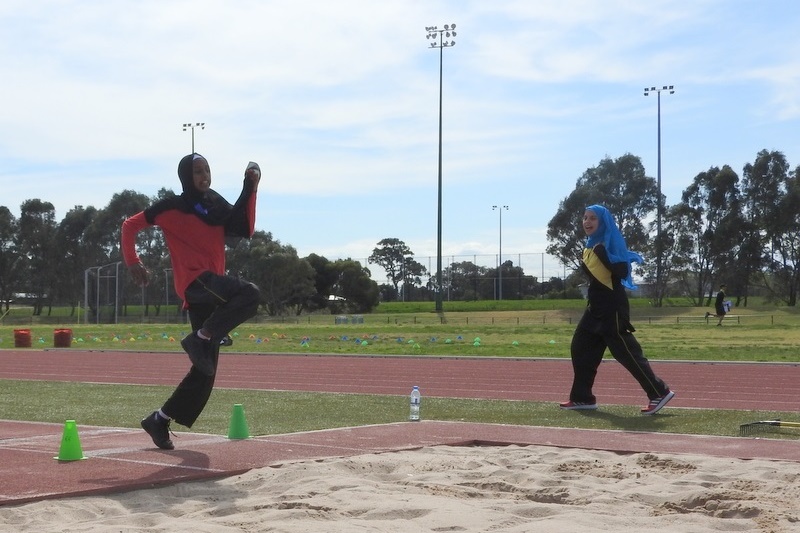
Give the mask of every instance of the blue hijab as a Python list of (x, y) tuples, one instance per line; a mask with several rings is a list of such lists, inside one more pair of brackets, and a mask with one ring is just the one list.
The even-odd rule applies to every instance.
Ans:
[(643, 260), (639, 254), (628, 250), (625, 240), (617, 226), (610, 212), (604, 207), (600, 205), (591, 205), (585, 209), (591, 210), (598, 216), (599, 222), (599, 227), (592, 235), (587, 238), (586, 247), (591, 248), (598, 244), (603, 244), (606, 250), (609, 259), (611, 263), (618, 263), (625, 262), (629, 264), (627, 277), (621, 280), (623, 286), (634, 291), (637, 287), (632, 280), (630, 264), (634, 262), (642, 264)]

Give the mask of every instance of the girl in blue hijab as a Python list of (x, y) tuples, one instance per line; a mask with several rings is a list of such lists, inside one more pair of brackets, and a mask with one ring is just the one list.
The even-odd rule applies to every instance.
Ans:
[(596, 398), (592, 391), (598, 368), (607, 348), (615, 359), (623, 365), (637, 381), (650, 401), (640, 410), (643, 415), (652, 415), (658, 412), (674, 397), (674, 393), (653, 371), (633, 333), (635, 329), (630, 322), (630, 310), (626, 289), (635, 289), (631, 274), (631, 262), (642, 263), (641, 255), (627, 249), (626, 243), (610, 212), (604, 206), (592, 205), (585, 209), (582, 225), (587, 237), (581, 265), (589, 280), (587, 295), (588, 305), (574, 333), (571, 345), (571, 356), (574, 375), (569, 401), (560, 404), (561, 409), (574, 410), (596, 410), (598, 406)]
[(596, 231), (587, 236), (586, 249), (592, 249), (598, 244), (603, 244), (609, 259), (612, 264), (626, 262), (629, 266), (627, 275), (621, 279), (621, 283), (627, 288), (633, 290), (637, 288), (632, 279), (630, 264), (634, 262), (641, 264), (643, 260), (639, 254), (628, 250), (625, 240), (617, 226), (610, 212), (604, 207), (600, 205), (591, 205), (585, 209), (590, 210), (596, 214), (599, 221), (599, 225)]

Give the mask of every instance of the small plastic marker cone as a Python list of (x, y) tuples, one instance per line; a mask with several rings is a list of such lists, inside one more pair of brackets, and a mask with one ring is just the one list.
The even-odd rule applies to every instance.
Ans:
[(228, 439), (232, 439), (237, 440), (250, 438), (248, 425), (245, 416), (244, 409), (242, 404), (234, 404), (228, 434)]
[(87, 459), (83, 454), (75, 420), (66, 420), (63, 432), (59, 453), (54, 459), (61, 461), (73, 461)]

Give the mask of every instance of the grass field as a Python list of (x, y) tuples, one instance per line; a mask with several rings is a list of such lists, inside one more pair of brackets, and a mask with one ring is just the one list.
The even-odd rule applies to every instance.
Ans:
[[(337, 316), (319, 315), (248, 322), (232, 332), (235, 342), (232, 351), (263, 353), (302, 353), (490, 356), (513, 357), (569, 357), (569, 346), (573, 331), (582, 311), (578, 306), (552, 310), (481, 311), (437, 313), (386, 313), (345, 317), (348, 323), (337, 323)], [(766, 308), (739, 310), (726, 318), (722, 327), (717, 327), (714, 319), (704, 319), (704, 308), (634, 308), (633, 322), (637, 329), (637, 336), (650, 359), (756, 361), (786, 362), (798, 360), (796, 347), (800, 346), (800, 315), (792, 308)], [(34, 347), (52, 347), (55, 328), (70, 328), (73, 332), (73, 346), (85, 349), (109, 349), (159, 351), (180, 351), (179, 340), (190, 330), (187, 324), (159, 324), (79, 325), (65, 324), (0, 326), (0, 348), (13, 347), (15, 329), (29, 329)]]
[[(738, 435), (740, 424), (765, 419), (799, 420), (798, 413), (763, 411), (683, 409), (670, 408), (653, 417), (640, 416), (637, 407), (606, 405), (599, 411), (586, 414), (561, 411), (548, 402), (453, 399), (423, 397), (422, 418), (432, 420), (595, 429), (604, 429), (732, 436)], [(251, 435), (265, 435), (405, 421), (408, 414), (408, 398), (395, 396), (216, 389), (206, 409), (191, 431), (225, 435), (230, 421), (232, 406), (237, 403), (244, 404)], [(62, 423), (68, 419), (76, 419), (79, 424), (118, 427), (138, 427), (139, 419), (161, 404), (172, 391), (172, 387), (129, 385), (112, 385), (0, 380), (0, 419)], [(794, 430), (783, 430), (769, 435), (784, 438), (797, 438)]]
[[(569, 344), (581, 307), (568, 306), (564, 309), (495, 311), (485, 309), (447, 313), (381, 313), (347, 318), (347, 323), (336, 323), (335, 317), (319, 316), (246, 324), (234, 331), (234, 346), (225, 350), (258, 353), (299, 353), (431, 355), (436, 356), (569, 357)], [(647, 357), (653, 360), (769, 361), (774, 362), (797, 361), (800, 342), (800, 316), (793, 309), (769, 308), (738, 310), (720, 327), (703, 319), (704, 308), (635, 308), (633, 321)], [(737, 435), (740, 423), (767, 418), (800, 419), (799, 412), (760, 412), (670, 408), (656, 417), (642, 417), (631, 406), (608, 406), (591, 417), (557, 410), (550, 403), (425, 398), (423, 416), (427, 419), (700, 434)], [(405, 419), (407, 406), (405, 397), (229, 390), (217, 389), (193, 431), (225, 434), (232, 403), (244, 403), (253, 434), (269, 434), (400, 421)], [(78, 418), (81, 424), (136, 427), (139, 418), (166, 399), (172, 387), (122, 386), (13, 381), (0, 381), (0, 419), (62, 422), (67, 418)], [(54, 329), (64, 327), (73, 330), (73, 347), (83, 349), (153, 351), (181, 351), (179, 339), (188, 332), (188, 326), (180, 324), (63, 325), (0, 326), (0, 348), (14, 347), (14, 329), (29, 329), (33, 347), (52, 347)], [(792, 430), (783, 430), (773, 436), (795, 438)]]

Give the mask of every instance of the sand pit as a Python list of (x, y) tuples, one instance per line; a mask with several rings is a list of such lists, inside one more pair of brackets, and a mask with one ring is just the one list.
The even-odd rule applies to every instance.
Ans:
[(254, 470), (242, 475), (213, 481), (180, 484), (101, 497), (79, 497), (0, 508), (0, 529), (17, 532), (176, 532), (402, 532), (638, 532), (693, 532), (746, 531), (777, 532), (800, 531), (800, 463), (778, 461), (726, 459), (706, 456), (645, 453), (628, 454), (541, 446), (438, 447), (416, 450), (291, 463)]

